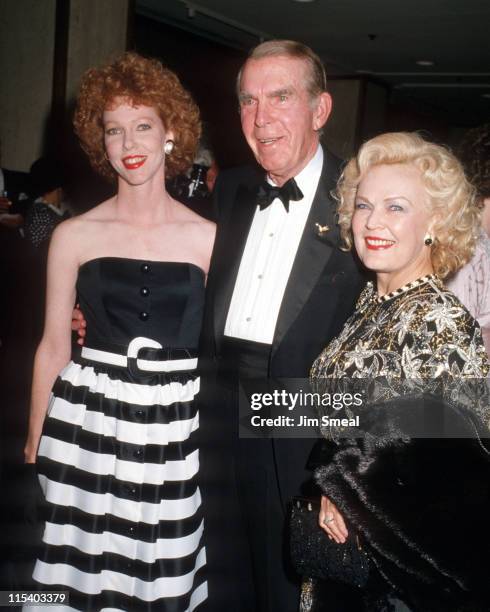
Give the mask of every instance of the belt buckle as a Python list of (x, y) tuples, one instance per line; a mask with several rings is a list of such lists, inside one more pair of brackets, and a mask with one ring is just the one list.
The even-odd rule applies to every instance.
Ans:
[(143, 375), (150, 376), (150, 377), (154, 376), (154, 372), (149, 372), (149, 371), (140, 369), (138, 365), (138, 355), (141, 350), (151, 348), (158, 349), (162, 349), (163, 347), (158, 341), (144, 337), (136, 337), (129, 343), (127, 353), (127, 363), (128, 371), (134, 376), (140, 377)]

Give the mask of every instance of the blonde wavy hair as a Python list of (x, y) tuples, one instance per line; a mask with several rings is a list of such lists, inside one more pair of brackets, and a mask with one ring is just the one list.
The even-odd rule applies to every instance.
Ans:
[(94, 169), (105, 178), (115, 179), (117, 175), (105, 156), (104, 137), (103, 112), (112, 105), (117, 98), (127, 99), (135, 106), (142, 105), (153, 107), (159, 115), (166, 130), (172, 130), (174, 134), (174, 147), (171, 154), (166, 154), (165, 169), (165, 178), (171, 178), (186, 171), (192, 164), (201, 133), (201, 126), (199, 110), (189, 93), (182, 85), (176, 75), (157, 60), (145, 58), (133, 52), (127, 52), (105, 66), (89, 69), (83, 74), (74, 119), (75, 131)]
[(429, 142), (417, 133), (399, 132), (382, 134), (368, 141), (362, 145), (357, 155), (348, 162), (339, 180), (336, 192), (338, 219), (341, 234), (346, 250), (351, 249), (353, 244), (352, 227), (355, 200), (359, 183), (371, 167), (379, 165), (408, 164), (415, 166), (420, 172), (422, 180), (429, 198), (430, 211), (435, 218), (432, 233), (431, 259), (434, 271), (440, 278), (445, 278), (463, 266), (472, 256), (479, 232), (480, 212), (476, 204), (476, 191), (467, 179), (461, 164), (455, 156), (445, 147)]

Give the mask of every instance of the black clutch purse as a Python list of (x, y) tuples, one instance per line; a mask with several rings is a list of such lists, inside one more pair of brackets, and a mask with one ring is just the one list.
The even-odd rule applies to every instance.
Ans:
[(350, 532), (347, 541), (343, 544), (339, 544), (328, 538), (318, 525), (318, 516), (320, 509), (320, 502), (306, 498), (296, 497), (292, 500), (290, 519), (290, 553), (293, 566), (299, 575), (306, 578), (326, 579), (361, 588), (365, 586), (368, 580), (370, 568), (369, 558), (360, 545), (359, 536)]

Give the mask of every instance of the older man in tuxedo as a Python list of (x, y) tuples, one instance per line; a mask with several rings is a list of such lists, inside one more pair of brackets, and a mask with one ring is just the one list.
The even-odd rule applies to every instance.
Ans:
[[(351, 254), (342, 252), (334, 218), (335, 206), (330, 194), (339, 175), (339, 161), (320, 145), (320, 133), (329, 116), (332, 104), (322, 63), (310, 48), (294, 41), (268, 41), (252, 50), (239, 75), (237, 84), (242, 131), (261, 168), (239, 168), (220, 173), (215, 190), (218, 218), (218, 230), (207, 286), (207, 301), (202, 340), (202, 352), (218, 373), (218, 384), (209, 395), (208, 407), (201, 411), (202, 466), (205, 476), (206, 518), (209, 529), (208, 559), (210, 572), (221, 563), (229, 577), (221, 580), (223, 599), (234, 595), (224, 587), (241, 582), (236, 592), (245, 592), (248, 553), (253, 570), (254, 600), (246, 603), (246, 596), (227, 609), (267, 612), (291, 612), (298, 607), (298, 581), (288, 564), (285, 528), (288, 502), (310, 478), (305, 466), (313, 442), (302, 439), (239, 439), (236, 394), (226, 392), (242, 378), (307, 377), (313, 360), (341, 328), (360, 291), (361, 277)], [(226, 602), (217, 602), (210, 609), (226, 609)], [(210, 579), (210, 602), (214, 601), (213, 583)], [(245, 538), (239, 528), (241, 520), (245, 526)]]

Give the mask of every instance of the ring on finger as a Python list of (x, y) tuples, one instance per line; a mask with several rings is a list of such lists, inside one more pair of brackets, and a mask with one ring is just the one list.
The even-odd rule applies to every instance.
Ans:
[(323, 520), (323, 524), (326, 525), (327, 525), (335, 520), (333, 514), (326, 514)]

